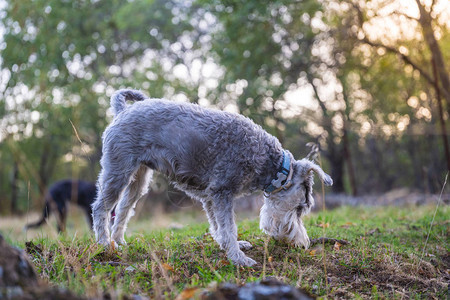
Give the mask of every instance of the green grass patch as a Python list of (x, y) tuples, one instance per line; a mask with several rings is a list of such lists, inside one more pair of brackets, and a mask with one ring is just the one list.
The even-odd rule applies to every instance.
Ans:
[(223, 252), (207, 232), (208, 224), (193, 224), (177, 230), (157, 230), (141, 233), (128, 231), (126, 238), (128, 245), (112, 250), (106, 250), (96, 245), (93, 237), (89, 235), (75, 237), (61, 236), (57, 239), (35, 238), (25, 246), (40, 276), (53, 284), (65, 287), (76, 293), (96, 297), (108, 294), (114, 297), (137, 294), (152, 297), (173, 298), (185, 289), (193, 287), (206, 288), (216, 283), (229, 282), (241, 284), (272, 276), (322, 297), (370, 298), (428, 298), (433, 297), (445, 299), (447, 295), (447, 286), (449, 263), (449, 206), (440, 207), (434, 222), (423, 257), (422, 254), (435, 207), (423, 206), (419, 207), (344, 207), (334, 210), (312, 214), (304, 219), (310, 238), (327, 237), (347, 240), (350, 245), (328, 244), (315, 246), (311, 249), (303, 250), (269, 238), (260, 231), (258, 220), (245, 220), (239, 223), (239, 237), (252, 243), (253, 248), (245, 253), (259, 263), (255, 266), (247, 268), (237, 267), (230, 263)]

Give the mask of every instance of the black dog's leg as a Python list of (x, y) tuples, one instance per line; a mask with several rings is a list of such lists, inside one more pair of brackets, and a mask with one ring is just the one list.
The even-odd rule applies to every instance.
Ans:
[(67, 208), (65, 204), (65, 201), (62, 201), (58, 203), (57, 208), (58, 216), (57, 221), (57, 225), (58, 233), (61, 233), (65, 231), (66, 227), (67, 212)]
[(44, 207), (42, 217), (40, 220), (34, 223), (30, 223), (25, 226), (25, 230), (29, 229), (30, 228), (35, 228), (39, 227), (45, 223), (48, 219), (51, 212), (50, 206), (48, 200), (47, 200)]
[(84, 207), (84, 210), (86, 214), (88, 221), (88, 223), (89, 227), (92, 231), (93, 225), (92, 210), (90, 206), (88, 207)]

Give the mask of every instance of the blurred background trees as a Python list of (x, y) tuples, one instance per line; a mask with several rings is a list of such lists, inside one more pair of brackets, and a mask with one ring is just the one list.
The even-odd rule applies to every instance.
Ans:
[(101, 133), (110, 121), (109, 98), (115, 89), (126, 87), (141, 89), (152, 97), (163, 97), (177, 101), (187, 101), (244, 114), (274, 135), (300, 159), (309, 153), (308, 142), (319, 143), (323, 167), (330, 172), (335, 182), (332, 193), (375, 194), (402, 187), (427, 193), (437, 193), (450, 164), (447, 135), (450, 106), (449, 76), (450, 42), (450, 4), (446, 1), (394, 0), (359, 1), (355, 0), (249, 1), (100, 0), (82, 1), (8, 1), (1, 4), (0, 51), (0, 212), (20, 212), (36, 205), (47, 187), (54, 180), (70, 177), (96, 180), (101, 152)]

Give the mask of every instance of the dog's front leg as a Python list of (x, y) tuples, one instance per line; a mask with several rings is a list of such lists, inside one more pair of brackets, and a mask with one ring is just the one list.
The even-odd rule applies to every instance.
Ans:
[(227, 251), (227, 256), (234, 264), (244, 266), (252, 266), (257, 262), (246, 256), (240, 249), (240, 242), (246, 249), (250, 243), (243, 241), (238, 242), (237, 237), (237, 227), (234, 219), (233, 204), (232, 197), (224, 197), (214, 197), (214, 201), (213, 205), (214, 209), (214, 214), (218, 228), (216, 235), (216, 240), (219, 244), (221, 248)]
[[(214, 213), (214, 210), (212, 201), (208, 200), (202, 200), (203, 207), (205, 211), (210, 225), (209, 229), (210, 233), (214, 240), (218, 241), (218, 226), (216, 221), (216, 217)], [(252, 248), (252, 246), (249, 242), (245, 241), (238, 241), (239, 247), (242, 250), (248, 250)]]

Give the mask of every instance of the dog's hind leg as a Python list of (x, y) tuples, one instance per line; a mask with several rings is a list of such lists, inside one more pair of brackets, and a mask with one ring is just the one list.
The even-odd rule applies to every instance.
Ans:
[(63, 205), (59, 205), (57, 208), (57, 225), (58, 233), (66, 232), (65, 231), (66, 227), (67, 213), (67, 207), (64, 202), (64, 204)]
[(111, 242), (109, 226), (111, 211), (117, 203), (122, 192), (129, 183), (136, 168), (126, 170), (123, 166), (118, 167), (111, 170), (113, 168), (103, 169), (101, 170), (97, 183), (97, 195), (96, 199), (92, 205), (93, 229), (98, 243), (108, 247)]
[(208, 220), (208, 221), (210, 225), (209, 230), (212, 237), (217, 241), (217, 233), (218, 227), (214, 213), (213, 204), (211, 200), (204, 200), (202, 199), (201, 201), (204, 209), (206, 213)]
[[(222, 193), (222, 197), (215, 195), (213, 204), (214, 206), (214, 213), (218, 227), (217, 236), (217, 241), (221, 247), (223, 249), (227, 251), (227, 256), (234, 264), (244, 266), (251, 266), (257, 263), (254, 260), (246, 256), (240, 249), (240, 244), (237, 239), (237, 228), (234, 217), (233, 204), (233, 200), (231, 196), (227, 196)], [(242, 241), (244, 247), (246, 246), (244, 241)]]
[(116, 208), (116, 214), (114, 224), (112, 227), (112, 239), (120, 244), (126, 244), (124, 237), (124, 234), (126, 230), (127, 224), (132, 216), (134, 215), (134, 208), (137, 202), (143, 195), (147, 193), (150, 182), (152, 177), (153, 171), (147, 167), (142, 164), (134, 176), (134, 180), (128, 185), (122, 195), (122, 198)]

